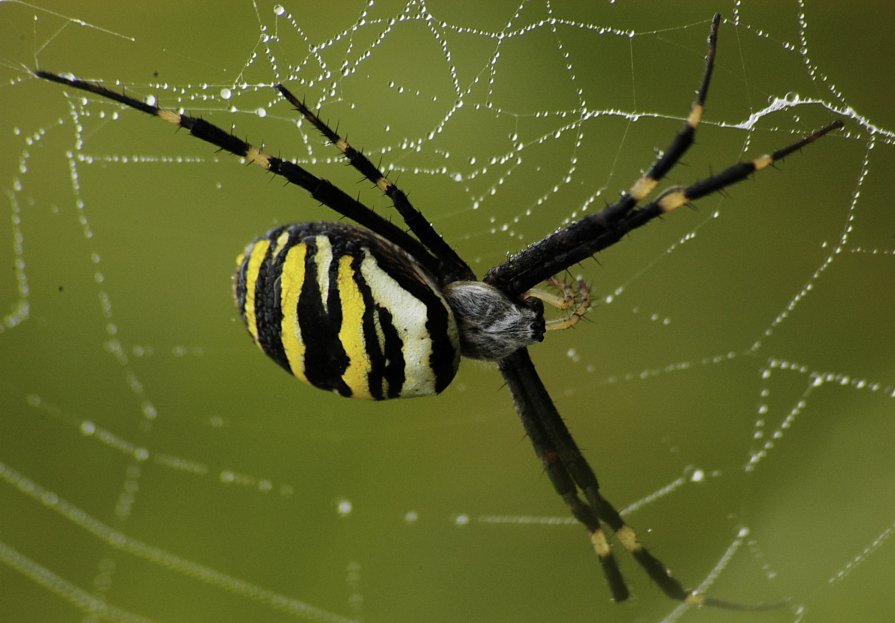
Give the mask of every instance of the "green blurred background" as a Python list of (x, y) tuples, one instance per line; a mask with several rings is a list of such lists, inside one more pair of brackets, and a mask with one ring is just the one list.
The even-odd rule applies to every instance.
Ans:
[[(3, 189), (0, 246), (0, 562), (0, 621), (656, 621), (893, 621), (893, 500), (895, 214), (891, 208), (893, 23), (890, 3), (706, 2), (312, 2), (149, 3), (57, 2), (0, 4), (0, 185)], [(386, 214), (390, 208), (265, 86), (283, 80), (388, 169), (414, 201), (481, 274), (514, 250), (617, 196), (678, 130), (700, 77), (709, 18), (723, 12), (716, 76), (697, 146), (668, 179), (685, 182), (793, 140), (799, 134), (840, 117), (848, 127), (755, 179), (657, 222), (579, 269), (602, 298), (586, 322), (531, 349), (535, 362), (605, 488), (650, 546), (689, 586), (704, 581), (745, 529), (749, 534), (707, 589), (712, 595), (745, 602), (789, 600), (781, 610), (747, 615), (708, 610), (680, 612), (623, 556), (634, 599), (612, 605), (583, 531), (571, 522), (537, 464), (494, 367), (466, 361), (456, 381), (441, 397), (374, 404), (331, 397), (292, 380), (258, 353), (241, 327), (229, 293), (234, 258), (246, 242), (277, 223), (331, 217), (305, 196), (153, 119), (32, 79), (28, 68), (68, 71), (204, 116), (278, 154), (293, 155)], [(768, 112), (769, 101), (786, 97), (807, 102)]]

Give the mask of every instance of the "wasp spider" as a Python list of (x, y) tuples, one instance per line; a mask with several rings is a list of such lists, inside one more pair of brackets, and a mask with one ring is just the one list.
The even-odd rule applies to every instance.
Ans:
[[(495, 361), (510, 390), (524, 429), (556, 490), (574, 517), (586, 528), (607, 579), (613, 599), (622, 602), (629, 594), (604, 531), (606, 525), (665, 594), (684, 603), (732, 608), (756, 608), (710, 598), (684, 588), (644, 546), (613, 505), (602, 495), (595, 475), (560, 416), (530, 359), (527, 346), (543, 339), (546, 328), (541, 295), (533, 287), (619, 241), (627, 233), (661, 215), (744, 179), (841, 126), (833, 123), (780, 150), (733, 166), (688, 186), (672, 188), (639, 206), (691, 145), (703, 111), (714, 63), (719, 16), (711, 24), (704, 75), (685, 125), (647, 171), (616, 202), (543, 238), (487, 272), (482, 281), (410, 202), (405, 194), (363, 155), (313, 113), (282, 84), (275, 88), (364, 175), (390, 198), (410, 233), (390, 222), (327, 181), (296, 164), (270, 154), (204, 120), (146, 103), (72, 76), (36, 71), (38, 77), (104, 97), (186, 129), (191, 135), (238, 156), (306, 190), (316, 200), (356, 224), (318, 222), (279, 226), (251, 243), (239, 258), (234, 288), (238, 309), (255, 343), (280, 366), (311, 385), (351, 397), (381, 399), (438, 394), (453, 380), (461, 356)], [(571, 317), (572, 321), (587, 310), (585, 287)]]

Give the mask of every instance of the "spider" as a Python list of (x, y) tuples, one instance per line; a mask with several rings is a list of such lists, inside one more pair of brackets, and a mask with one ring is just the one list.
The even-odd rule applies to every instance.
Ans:
[(541, 239), (487, 272), (482, 280), (377, 166), (330, 127), (280, 83), (274, 88), (343, 155), (349, 163), (389, 197), (409, 231), (397, 226), (336, 187), (293, 162), (269, 154), (205, 120), (156, 106), (78, 78), (37, 70), (38, 77), (101, 96), (187, 129), (193, 136), (255, 164), (306, 190), (314, 199), (355, 224), (331, 222), (301, 223), (277, 227), (248, 245), (238, 262), (233, 288), (239, 311), (255, 343), (275, 362), (308, 384), (351, 397), (381, 399), (439, 394), (454, 379), (461, 356), (495, 362), (505, 380), (526, 433), (551, 482), (573, 516), (586, 528), (615, 602), (630, 596), (604, 529), (608, 526), (622, 545), (668, 597), (685, 603), (739, 609), (768, 607), (724, 602), (685, 588), (645, 546), (601, 492), (595, 473), (583, 456), (536, 371), (526, 347), (543, 340), (546, 329), (567, 327), (588, 310), (589, 300), (586, 284), (571, 293), (575, 310), (555, 327), (544, 321), (543, 294), (534, 287), (619, 241), (629, 232), (670, 211), (743, 180), (843, 125), (838, 120), (777, 151), (733, 166), (685, 187), (673, 187), (639, 206), (690, 147), (702, 115), (713, 70), (720, 16), (716, 14), (711, 23), (705, 67), (697, 94), (683, 128), (643, 175), (615, 202)]

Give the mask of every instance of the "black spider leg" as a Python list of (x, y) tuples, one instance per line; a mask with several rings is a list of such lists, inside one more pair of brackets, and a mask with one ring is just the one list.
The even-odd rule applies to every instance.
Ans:
[(736, 163), (718, 174), (698, 181), (684, 188), (670, 188), (654, 200), (631, 212), (616, 226), (608, 230), (587, 245), (587, 249), (582, 248), (576, 249), (574, 256), (563, 257), (561, 261), (566, 261), (586, 251), (587, 257), (614, 244), (628, 232), (644, 225), (655, 218), (707, 195), (720, 191), (731, 185), (744, 180), (759, 171), (769, 167), (791, 154), (814, 142), (829, 132), (843, 128), (843, 123), (837, 120), (815, 131), (792, 144), (747, 162)]
[(458, 280), (475, 280), (474, 273), (468, 265), (434, 228), (421, 212), (414, 208), (404, 192), (399, 188), (375, 165), (361, 152), (352, 146), (284, 86), (279, 83), (276, 87), (283, 97), (293, 105), (300, 114), (312, 124), (330, 142), (339, 149), (350, 164), (389, 197), (408, 227), (427, 248), (444, 263), (443, 269), (435, 274), (443, 275), (443, 284)]
[[(628, 598), (629, 592), (601, 524), (601, 519), (595, 506), (582, 500), (578, 492), (580, 484), (578, 473), (573, 475), (572, 471), (587, 471), (596, 491), (596, 479), (565, 427), (525, 348), (522, 348), (497, 363), (510, 390), (525, 430), (554, 488), (564, 501), (575, 518), (586, 527), (608, 583), (614, 601), (623, 601)], [(557, 424), (565, 431), (565, 435), (556, 435)]]
[(611, 205), (599, 213), (584, 218), (564, 229), (523, 250), (500, 265), (488, 271), (484, 281), (515, 295), (521, 294), (542, 281), (586, 259), (617, 242), (629, 232), (670, 211), (744, 180), (833, 131), (844, 127), (838, 119), (787, 146), (749, 161), (736, 163), (720, 173), (698, 181), (684, 188), (671, 188), (643, 207), (629, 211), (618, 221), (616, 214), (604, 215), (618, 204)]
[[(741, 604), (708, 597), (686, 589), (671, 574), (667, 567), (641, 544), (636, 533), (621, 517), (619, 512), (600, 492), (596, 475), (582, 454), (552, 401), (529, 356), (527, 348), (522, 348), (497, 363), (509, 387), (525, 430), (553, 485), (576, 519), (586, 527), (608, 582), (613, 600), (624, 601), (630, 595), (601, 525), (608, 524), (625, 548), (667, 596), (690, 605), (707, 606), (733, 610), (753, 611), (779, 608), (783, 603)], [(587, 501), (581, 499), (578, 489), (582, 491)]]
[(581, 260), (570, 261), (567, 265), (554, 269), (559, 263), (555, 259), (549, 264), (551, 272), (547, 272), (547, 262), (554, 250), (575, 247), (595, 238), (621, 221), (642, 200), (651, 193), (658, 183), (681, 158), (693, 143), (696, 130), (701, 120), (714, 68), (717, 45), (717, 36), (721, 18), (719, 14), (715, 14), (711, 23), (704, 70), (697, 93), (686, 122), (667, 149), (658, 156), (651, 167), (615, 202), (596, 214), (587, 216), (524, 250), (500, 265), (489, 270), (484, 280), (505, 292), (511, 297), (520, 295), (544, 280), (564, 270)]
[(201, 119), (152, 105), (93, 83), (44, 71), (38, 70), (34, 74), (40, 78), (59, 83), (115, 101), (188, 130), (192, 136), (240, 157), (308, 191), (312, 197), (336, 212), (373, 231), (403, 248), (432, 272), (437, 274), (442, 262), (431, 254), (424, 245), (401, 229), (326, 180), (319, 178), (295, 163), (273, 156), (211, 123)]

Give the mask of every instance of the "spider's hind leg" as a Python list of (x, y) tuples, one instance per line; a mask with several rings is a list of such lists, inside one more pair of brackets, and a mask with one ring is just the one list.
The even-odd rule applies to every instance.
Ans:
[(390, 198), (407, 226), (419, 240), (442, 262), (444, 275), (443, 283), (460, 280), (475, 280), (474, 273), (468, 265), (441, 236), (419, 210), (415, 209), (404, 192), (399, 188), (371, 161), (360, 151), (351, 146), (349, 142), (326, 123), (283, 85), (275, 86), (282, 96), (330, 142), (337, 147), (352, 166)]

